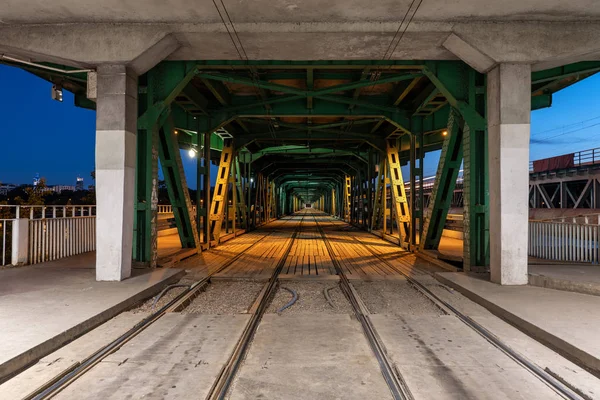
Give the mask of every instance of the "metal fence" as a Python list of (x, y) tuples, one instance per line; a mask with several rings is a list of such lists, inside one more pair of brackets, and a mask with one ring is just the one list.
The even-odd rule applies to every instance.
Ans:
[[(600, 164), (600, 148), (593, 148), (573, 153), (573, 167), (580, 167), (584, 166)], [(529, 172), (534, 172), (534, 162), (530, 160), (529, 165)]]
[[(158, 214), (172, 214), (173, 212), (172, 206), (170, 205), (159, 205), (158, 204), (157, 209)], [(195, 215), (196, 211), (196, 205), (192, 205), (192, 211)]]
[(591, 225), (560, 223), (529, 221), (529, 235), (528, 252), (529, 256), (550, 260), (574, 262), (583, 262), (598, 263), (599, 259), (599, 249), (600, 229), (600, 225)]
[(96, 205), (0, 205), (0, 218), (15, 219), (25, 218), (32, 219), (55, 218), (94, 216), (96, 215)]
[(29, 253), (28, 258), (30, 264), (34, 264), (47, 261), (51, 261), (66, 257), (96, 250), (96, 219), (93, 215), (92, 217), (81, 217), (46, 219), (36, 219), (29, 221)]
[(33, 264), (57, 259), (95, 250), (95, 225), (96, 205), (67, 205), (63, 206), (45, 205), (0, 205), (0, 266), (11, 264)]

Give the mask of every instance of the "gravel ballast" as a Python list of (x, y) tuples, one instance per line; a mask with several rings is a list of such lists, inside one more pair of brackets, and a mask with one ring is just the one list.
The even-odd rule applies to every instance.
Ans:
[(393, 281), (359, 282), (352, 282), (355, 288), (361, 297), (371, 314), (411, 315), (443, 315), (444, 313), (430, 300), (414, 288), (411, 284), (404, 280), (395, 280)]
[[(298, 295), (298, 299), (296, 303), (281, 312), (282, 315), (305, 313), (347, 314), (351, 314), (352, 310), (350, 305), (341, 290), (337, 282), (310, 282), (288, 281), (280, 281), (278, 289), (272, 300), (266, 313), (275, 313), (292, 299), (292, 294), (281, 287), (286, 287), (296, 291)], [(327, 288), (333, 288), (328, 291), (335, 308), (328, 303), (323, 292)]]
[(230, 315), (235, 314), (246, 313), (254, 302), (264, 283), (248, 281), (216, 281), (209, 284), (205, 291), (199, 294), (182, 312), (187, 313), (220, 314), (226, 314)]
[[(160, 298), (152, 310), (152, 305), (155, 299), (158, 294), (150, 298), (145, 301), (139, 306), (131, 310), (131, 312), (136, 313), (150, 313), (159, 309), (167, 304), (181, 293), (187, 289), (184, 287), (176, 287), (171, 289)], [(183, 277), (180, 281), (174, 284), (191, 285), (196, 282), (196, 281), (187, 277)]]

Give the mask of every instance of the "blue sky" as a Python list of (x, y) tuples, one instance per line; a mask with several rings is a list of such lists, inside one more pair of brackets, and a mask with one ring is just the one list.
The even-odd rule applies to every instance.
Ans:
[[(0, 85), (2, 92), (0, 99), (0, 183), (30, 183), (36, 173), (46, 178), (49, 184), (74, 184), (78, 174), (84, 178), (86, 185), (91, 184), (90, 173), (94, 168), (95, 112), (75, 107), (72, 95), (65, 91), (63, 104), (52, 100), (50, 96), (51, 84), (17, 68), (0, 65)], [(531, 149), (531, 160), (597, 147), (600, 147), (600, 104), (597, 94), (600, 88), (600, 73), (574, 85), (554, 95), (552, 108), (533, 111), (531, 121), (532, 144)], [(195, 187), (195, 162), (182, 153), (189, 187)], [(425, 160), (425, 176), (435, 174), (439, 151), (427, 156)]]

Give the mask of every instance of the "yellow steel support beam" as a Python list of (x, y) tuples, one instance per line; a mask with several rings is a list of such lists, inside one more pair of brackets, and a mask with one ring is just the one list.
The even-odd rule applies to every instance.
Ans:
[(408, 246), (410, 235), (410, 213), (405, 190), (399, 158), (397, 140), (387, 140), (387, 160), (389, 167), (391, 186), (392, 207), (395, 215), (399, 233), (399, 237), (402, 245)]
[(231, 166), (233, 158), (233, 139), (225, 139), (223, 145), (219, 167), (211, 204), (209, 212), (209, 217), (210, 229), (212, 240), (218, 243), (222, 227), (223, 220), (225, 216), (226, 201)]
[(345, 208), (344, 213), (345, 211), (345, 220), (350, 223), (351, 221), (351, 177), (347, 175), (345, 177), (345, 183), (344, 187), (345, 195), (344, 193)]

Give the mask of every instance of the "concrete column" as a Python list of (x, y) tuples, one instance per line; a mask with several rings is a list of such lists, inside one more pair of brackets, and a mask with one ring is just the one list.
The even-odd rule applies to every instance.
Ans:
[(500, 64), (488, 73), (487, 82), (488, 133), (490, 212), (490, 266), (492, 282), (504, 285), (518, 285), (527, 284), (528, 256), (528, 215), (529, 153), (531, 94), (531, 66), (522, 64)]
[(137, 106), (137, 76), (123, 65), (102, 65), (98, 67), (97, 82), (96, 155), (97, 235), (96, 268), (96, 279), (100, 281), (119, 281), (131, 276), (136, 152)]
[(12, 243), (11, 264), (15, 266), (18, 265), (26, 264), (28, 260), (29, 223), (30, 219), (24, 218), (20, 219), (18, 218), (13, 220), (12, 225)]

